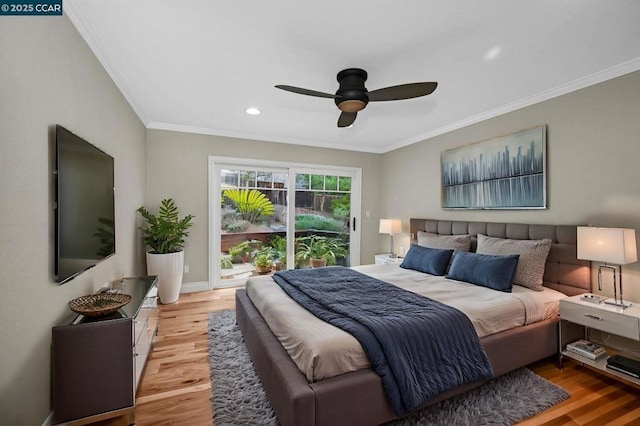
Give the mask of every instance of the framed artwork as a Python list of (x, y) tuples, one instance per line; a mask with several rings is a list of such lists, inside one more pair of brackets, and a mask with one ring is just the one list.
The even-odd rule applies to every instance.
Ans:
[(546, 209), (546, 126), (542, 125), (534, 128), (449, 150), (443, 151), (441, 155), (442, 209)]

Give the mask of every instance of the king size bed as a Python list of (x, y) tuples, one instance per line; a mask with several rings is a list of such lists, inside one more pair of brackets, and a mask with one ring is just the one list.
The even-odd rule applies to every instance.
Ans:
[[(455, 280), (396, 265), (372, 265), (352, 268), (371, 279), (387, 282), (406, 290), (454, 307), (468, 317), (490, 364), (490, 374), (494, 377), (556, 354), (558, 347), (558, 298), (590, 291), (590, 263), (576, 259), (576, 226), (539, 225), (411, 219), (410, 230), (416, 244), (407, 255), (404, 267), (409, 265), (423, 245), (432, 254), (446, 251), (434, 247), (457, 250), (446, 270)], [(246, 288), (236, 291), (236, 315), (238, 324), (265, 391), (282, 425), (369, 425), (380, 424), (398, 418), (398, 404), (389, 401), (387, 383), (376, 373), (362, 347), (353, 336), (317, 318), (288, 296), (279, 277), (252, 277)], [(457, 251), (483, 252), (492, 255), (508, 255), (511, 248), (530, 243), (537, 250), (543, 249), (544, 257), (539, 271), (521, 268), (527, 255), (514, 256), (519, 264), (512, 281), (524, 280), (525, 286), (530, 277), (539, 274), (539, 285), (528, 288), (518, 285), (497, 291), (491, 282), (488, 286), (467, 283), (464, 274), (456, 276), (464, 256)], [(438, 394), (419, 404), (421, 408), (478, 386), (487, 377), (477, 376), (475, 380)], [(464, 249), (457, 246), (460, 241), (468, 245)]]

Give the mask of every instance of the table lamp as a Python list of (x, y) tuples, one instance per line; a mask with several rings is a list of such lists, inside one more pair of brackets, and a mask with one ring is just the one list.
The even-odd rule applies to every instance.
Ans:
[[(605, 303), (625, 308), (632, 304), (623, 300), (622, 276), (621, 271), (622, 265), (633, 263), (638, 260), (635, 233), (635, 229), (591, 227), (577, 227), (577, 258), (590, 261), (603, 262), (598, 269), (598, 289), (602, 291), (602, 269), (613, 270), (614, 300), (606, 299)], [(618, 281), (620, 300), (617, 296), (616, 281)]]
[(394, 258), (396, 257), (394, 249), (394, 234), (398, 234), (402, 232), (402, 223), (400, 219), (380, 219), (379, 229), (379, 233), (384, 234), (389, 234), (391, 238), (391, 244), (390, 257)]

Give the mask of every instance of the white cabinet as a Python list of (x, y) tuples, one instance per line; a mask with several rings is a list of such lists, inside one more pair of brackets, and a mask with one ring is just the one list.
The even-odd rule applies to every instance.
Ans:
[(145, 364), (152, 347), (153, 341), (157, 331), (158, 318), (157, 295), (157, 286), (153, 285), (145, 296), (143, 301), (137, 314), (134, 318), (134, 354), (135, 374), (136, 378), (135, 382), (134, 395), (137, 390)]
[(640, 313), (634, 305), (625, 309), (603, 303), (596, 304), (589, 302), (581, 301), (579, 296), (574, 296), (560, 301), (560, 310), (561, 318), (583, 326), (603, 331), (635, 340), (640, 340)]
[(635, 386), (640, 386), (640, 380), (624, 374), (606, 368), (608, 356), (618, 353), (622, 355), (628, 355), (607, 347), (607, 355), (594, 360), (582, 356), (566, 350), (566, 344), (581, 338), (589, 339), (589, 328), (616, 336), (620, 336), (640, 342), (640, 304), (634, 304), (625, 309), (604, 303), (595, 303), (581, 300), (582, 295), (577, 295), (560, 300), (560, 331), (559, 336), (560, 362), (562, 366), (562, 358), (567, 357), (575, 360), (584, 365), (602, 372), (610, 376), (626, 382)]

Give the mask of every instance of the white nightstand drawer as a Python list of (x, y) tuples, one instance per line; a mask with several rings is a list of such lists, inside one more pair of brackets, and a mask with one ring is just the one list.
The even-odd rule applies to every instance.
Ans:
[(640, 340), (640, 321), (638, 317), (626, 315), (622, 313), (617, 313), (598, 307), (587, 306), (566, 300), (560, 300), (560, 312), (561, 318), (575, 323), (614, 334), (636, 340)]

